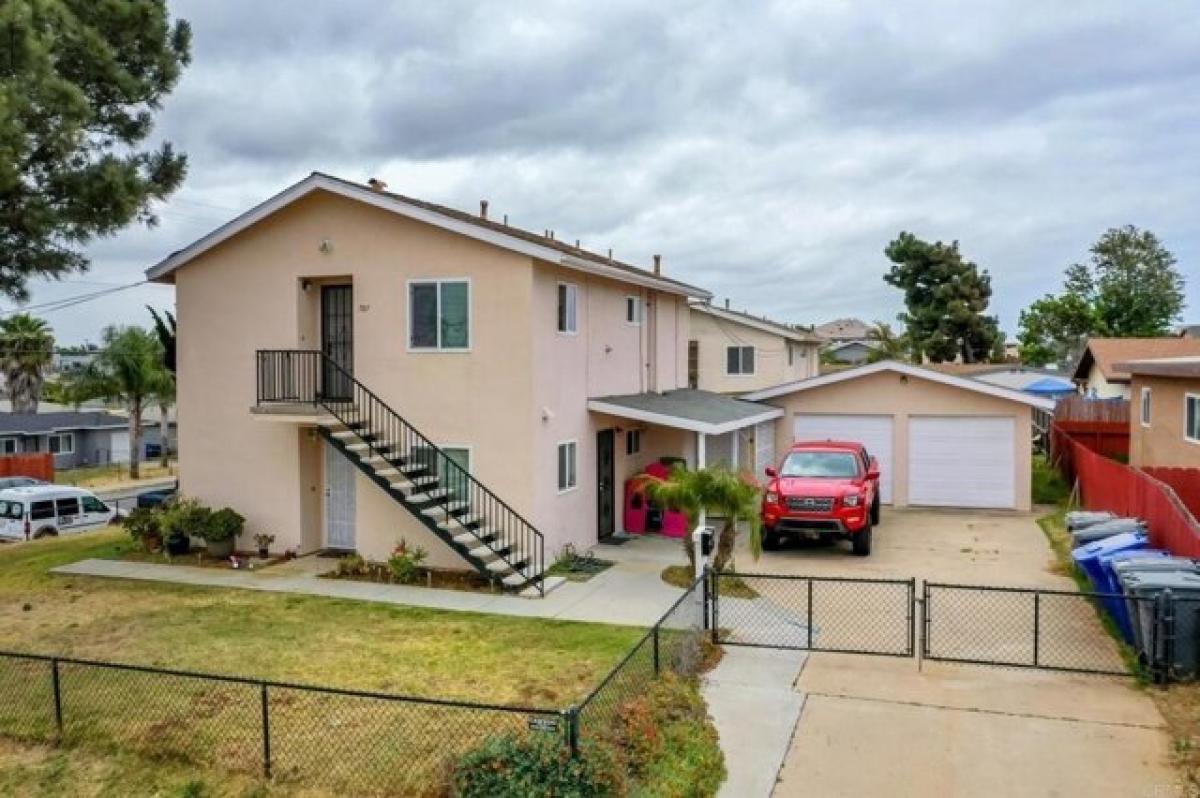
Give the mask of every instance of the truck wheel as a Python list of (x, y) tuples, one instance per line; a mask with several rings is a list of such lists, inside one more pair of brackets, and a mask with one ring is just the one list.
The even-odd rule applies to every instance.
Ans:
[(33, 535), (34, 539), (40, 539), (48, 537), (57, 536), (58, 534), (57, 530), (52, 527), (45, 527), (39, 530)]
[(764, 528), (762, 531), (762, 542), (764, 551), (775, 551), (779, 549), (780, 541), (777, 531)]
[(871, 550), (872, 532), (872, 527), (870, 523), (852, 537), (852, 550), (854, 555), (862, 557), (868, 556)]
[(881, 509), (879, 499), (877, 495), (873, 503), (870, 512), (870, 521), (872, 525), (877, 525), (880, 523)]

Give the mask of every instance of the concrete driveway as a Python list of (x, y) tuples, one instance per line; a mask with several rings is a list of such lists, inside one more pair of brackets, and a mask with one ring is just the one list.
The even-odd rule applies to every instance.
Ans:
[[(945, 795), (950, 796), (1177, 795), (1176, 775), (1169, 766), (1169, 739), (1154, 703), (1130, 680), (1047, 671), (927, 662), (918, 670), (917, 659), (795, 652), (800, 674), (793, 688), (804, 703), (773, 794), (777, 796)], [(846, 546), (790, 546), (754, 562), (743, 548), (738, 555), (738, 571), (803, 575), (900, 578), (970, 584), (1075, 589), (1071, 579), (1051, 572), (1052, 555), (1033, 514), (959, 511), (885, 510), (868, 558), (853, 557)], [(1103, 632), (1092, 616), (1081, 628), (1103, 646)]]

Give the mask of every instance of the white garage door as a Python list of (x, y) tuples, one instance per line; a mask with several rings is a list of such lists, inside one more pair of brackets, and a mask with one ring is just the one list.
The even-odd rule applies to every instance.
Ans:
[(889, 505), (892, 500), (893, 470), (893, 418), (889, 415), (846, 415), (796, 414), (794, 425), (794, 440), (836, 440), (858, 442), (866, 446), (869, 453), (877, 459), (881, 471), (880, 484), (881, 501)]
[(1015, 423), (1013, 417), (911, 417), (909, 421), (909, 503), (916, 505), (992, 508), (1015, 508)]

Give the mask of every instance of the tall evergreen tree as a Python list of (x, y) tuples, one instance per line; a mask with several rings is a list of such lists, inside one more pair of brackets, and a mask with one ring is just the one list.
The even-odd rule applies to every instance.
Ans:
[(57, 277), (86, 269), (89, 261), (79, 249), (97, 236), (111, 235), (133, 222), (156, 223), (151, 202), (168, 197), (183, 181), (187, 161), (166, 142), (156, 149), (142, 149), (164, 97), (173, 89), (190, 57), (190, 28), (185, 21), (171, 22), (164, 0), (3, 0), (0, 4), (0, 293), (21, 301), (28, 297), (27, 280), (32, 277)]
[(925, 357), (934, 362), (952, 361), (958, 358), (967, 363), (986, 361), (992, 356), (998, 338), (1002, 338), (996, 317), (985, 315), (992, 293), (990, 275), (962, 257), (957, 243), (926, 242), (907, 232), (903, 232), (885, 248), (885, 254), (894, 264), (883, 280), (904, 292), (906, 311), (898, 317), (904, 324), (913, 349), (913, 360), (920, 363)]

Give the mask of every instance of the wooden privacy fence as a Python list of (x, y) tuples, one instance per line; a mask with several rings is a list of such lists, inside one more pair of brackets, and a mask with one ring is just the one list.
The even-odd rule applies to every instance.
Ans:
[(1152, 477), (1169, 486), (1189, 510), (1193, 516), (1200, 518), (1200, 468), (1166, 467), (1144, 467), (1143, 470)]
[(53, 483), (55, 477), (54, 456), (50, 453), (32, 453), (0, 456), (0, 477), (26, 476)]
[(1067, 480), (1078, 485), (1082, 505), (1088, 509), (1105, 510), (1121, 515), (1141, 518), (1148, 524), (1153, 545), (1181, 556), (1200, 557), (1200, 524), (1171, 486), (1144, 471), (1126, 465), (1091, 449), (1085, 443), (1088, 439), (1077, 440), (1055, 424), (1053, 438), (1055, 459)]

